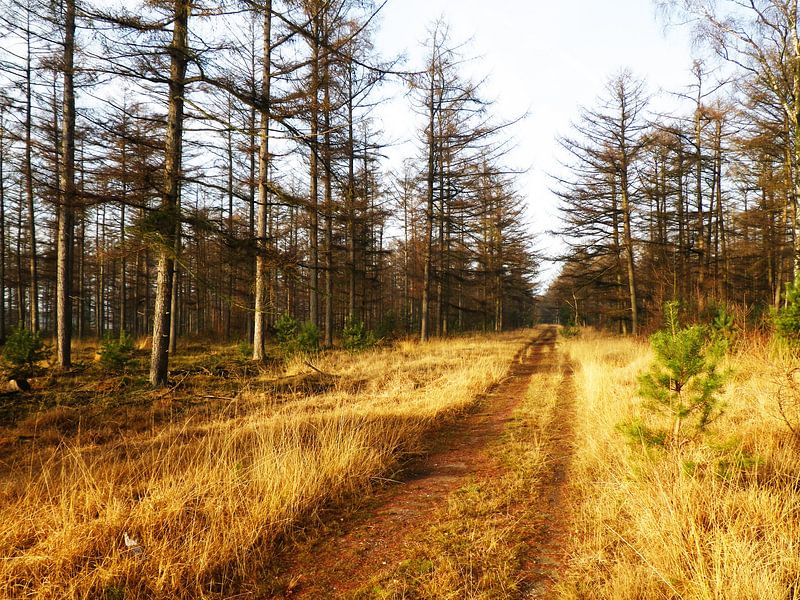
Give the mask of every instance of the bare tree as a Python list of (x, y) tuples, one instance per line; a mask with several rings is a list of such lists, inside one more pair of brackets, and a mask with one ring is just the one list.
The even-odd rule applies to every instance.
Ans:
[(266, 0), (263, 9), (263, 49), (259, 116), (260, 114), (259, 137), (260, 141), (258, 167), (259, 176), (258, 185), (258, 218), (256, 232), (258, 243), (258, 252), (256, 256), (255, 279), (255, 314), (253, 352), (253, 359), (261, 361), (265, 358), (265, 348), (267, 333), (268, 280), (267, 261), (267, 228), (269, 197), (269, 142), (271, 78), (271, 52), (272, 0)]
[(793, 262), (794, 280), (800, 276), (800, 229), (798, 225), (797, 206), (800, 188), (800, 19), (798, 13), (798, 0), (749, 0), (742, 2), (735, 0), (669, 0), (658, 3), (669, 12), (674, 11), (695, 18), (697, 38), (711, 45), (718, 55), (740, 69), (771, 94), (782, 109), (788, 125), (786, 142), (791, 163), (793, 191), (792, 206), (792, 225), (794, 243)]

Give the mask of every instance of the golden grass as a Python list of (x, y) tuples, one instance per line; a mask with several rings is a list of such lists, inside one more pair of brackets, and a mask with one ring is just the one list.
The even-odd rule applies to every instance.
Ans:
[[(406, 343), (356, 356), (336, 352), (319, 358), (314, 365), (324, 372), (337, 374), (339, 385), (321, 395), (281, 397), (259, 391), (258, 379), (234, 401), (240, 408), (205, 417), (199, 414), (142, 432), (120, 429), (114, 438), (98, 442), (89, 430), (62, 437), (57, 447), (30, 442), (30, 452), (19, 451), (9, 458), (0, 478), (0, 595), (10, 598), (202, 598), (227, 596), (234, 592), (261, 597), (269, 587), (267, 569), (271, 550), (283, 537), (320, 507), (367, 490), (372, 478), (388, 471), (404, 454), (419, 451), (423, 434), (447, 418), (469, 407), (478, 395), (503, 376), (514, 354), (531, 337), (529, 332), (487, 338), (471, 337), (420, 345)], [(129, 549), (123, 544), (123, 531), (141, 543), (143, 551)], [(50, 441), (54, 434), (43, 421), (37, 433)]]
[(668, 425), (642, 409), (637, 394), (636, 376), (647, 367), (652, 357), (646, 343), (587, 333), (563, 345), (576, 366), (575, 380), (578, 403), (577, 431), (578, 449), (572, 468), (573, 485), (579, 500), (570, 568), (556, 590), (559, 598), (800, 599), (800, 456), (797, 443), (777, 417), (777, 394), (782, 375), (793, 366), (792, 360), (764, 344), (745, 344), (728, 360), (733, 372), (723, 396), (727, 411), (705, 435), (683, 446), (680, 451), (644, 451), (617, 431), (617, 424), (636, 417), (653, 424)]

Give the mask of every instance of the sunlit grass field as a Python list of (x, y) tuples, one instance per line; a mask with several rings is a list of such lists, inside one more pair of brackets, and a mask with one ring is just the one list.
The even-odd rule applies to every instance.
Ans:
[(556, 597), (633, 599), (658, 598), (727, 599), (800, 599), (800, 441), (787, 426), (781, 412), (791, 421), (797, 400), (792, 389), (791, 370), (799, 364), (791, 355), (763, 339), (740, 339), (724, 365), (732, 370), (722, 397), (726, 412), (703, 434), (691, 437), (678, 449), (648, 448), (621, 434), (619, 424), (637, 418), (654, 425), (668, 427), (670, 421), (644, 408), (637, 394), (637, 377), (653, 359), (647, 343), (586, 333), (562, 344), (574, 365), (577, 402), (577, 454), (571, 468), (576, 510), (569, 568), (557, 589)]
[[(275, 579), (274, 553), (291, 546), (293, 535), (311, 535), (329, 507), (350, 505), (391, 474), (404, 459), (423, 451), (430, 433), (473, 406), (482, 393), (504, 376), (513, 358), (536, 334), (525, 331), (497, 336), (464, 337), (422, 344), (407, 342), (362, 353), (332, 352), (233, 376), (220, 367), (235, 349), (213, 348), (205, 355), (187, 353), (175, 361), (179, 391), (147, 392), (121, 379), (94, 380), (86, 373), (70, 384), (70, 390), (99, 386), (96, 404), (61, 405), (36, 411), (0, 430), (0, 598), (190, 598), (267, 597), (282, 584)], [(654, 358), (646, 342), (583, 331), (580, 336), (559, 341), (559, 364), (572, 368), (575, 397), (575, 452), (568, 475), (569, 501), (563, 508), (572, 532), (562, 577), (551, 594), (553, 598), (800, 599), (800, 383), (795, 356), (765, 339), (740, 337), (722, 366), (730, 372), (721, 399), (726, 410), (702, 435), (689, 432), (680, 447), (648, 446), (624, 434), (621, 425), (636, 418), (654, 427), (669, 427), (670, 420), (645, 408), (636, 381)], [(508, 469), (496, 483), (470, 484), (448, 500), (436, 523), (421, 524), (417, 553), (426, 571), (371, 584), (398, 597), (511, 597), (518, 592), (519, 543), (538, 520), (519, 503), (534, 505), (546, 461), (541, 452), (563, 377), (558, 369), (534, 375), (499, 451)]]
[[(532, 331), (493, 336), (465, 337), (422, 345), (403, 341), (394, 347), (355, 354), (332, 352), (313, 359), (314, 372), (301, 359), (249, 379), (227, 404), (218, 402), (216, 411), (191, 410), (165, 419), (164, 397), (156, 401), (159, 418), (151, 423), (114, 423), (101, 437), (77, 424), (66, 434), (60, 425), (65, 410), (57, 408), (31, 415), (3, 435), (26, 440), (5, 452), (0, 471), (0, 596), (10, 598), (185, 598), (228, 597), (234, 592), (261, 598), (268, 593), (270, 557), (275, 548), (323, 508), (364, 493), (406, 457), (422, 450), (424, 434), (471, 406), (483, 391), (503, 377), (514, 355), (533, 337)], [(277, 393), (275, 384), (303, 372), (324, 373), (326, 385), (292, 393)], [(135, 419), (146, 419), (147, 411), (136, 413)]]

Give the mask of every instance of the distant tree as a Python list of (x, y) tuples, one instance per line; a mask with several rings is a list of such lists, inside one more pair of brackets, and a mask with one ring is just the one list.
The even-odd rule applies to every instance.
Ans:
[(634, 209), (636, 188), (634, 163), (646, 144), (644, 113), (647, 101), (643, 82), (634, 78), (629, 72), (624, 72), (607, 83), (605, 98), (601, 100), (599, 109), (584, 111), (576, 128), (577, 137), (562, 138), (561, 144), (572, 156), (572, 179), (560, 178), (556, 192), (562, 200), (562, 213), (565, 224), (563, 232), (570, 240), (571, 247), (583, 249), (592, 256), (607, 257), (605, 270), (613, 275), (617, 290), (627, 290), (627, 314), (630, 319), (631, 331), (635, 336), (639, 329), (639, 314), (634, 247)]

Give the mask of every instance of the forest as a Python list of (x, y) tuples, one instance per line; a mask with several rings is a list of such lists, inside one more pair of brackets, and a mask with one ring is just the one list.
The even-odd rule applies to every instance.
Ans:
[[(657, 90), (658, 65), (637, 73), (580, 51), (578, 36), (630, 42), (642, 22), (641, 0), (550, 2), (458, 0), (407, 56), (388, 53), (387, 0), (48, 0), (0, 1), (0, 599), (207, 600), (609, 599), (800, 600), (800, 0), (654, 0), (657, 22), (695, 39), (684, 87)], [(529, 175), (547, 170), (519, 156), (531, 112), (510, 115), (491, 76), (507, 67), (526, 84), (549, 120), (572, 119), (553, 143), (560, 167), (548, 173), (550, 191), (537, 191)], [(479, 4), (484, 22), (501, 26), (492, 62), (474, 58), (481, 48), (455, 35), (458, 11)], [(594, 101), (575, 111), (563, 97), (590, 91), (574, 55), (610, 76)], [(512, 34), (511, 18), (561, 45), (543, 50)], [(549, 204), (559, 216), (551, 227), (530, 217)], [(649, 35), (624, 53), (632, 59), (654, 42)], [(507, 41), (531, 71), (517, 73)], [(406, 0), (401, 13), (421, 27), (421, 18)], [(552, 81), (537, 52), (560, 67)]]
[(560, 199), (562, 226), (559, 232), (566, 242), (562, 269), (550, 289), (546, 303), (550, 318), (599, 326), (621, 332), (653, 331), (661, 322), (663, 303), (676, 299), (693, 318), (712, 318), (722, 305), (753, 327), (768, 327), (770, 311), (781, 307), (798, 275), (800, 251), (797, 200), (800, 183), (800, 62), (796, 1), (714, 3), (689, 0), (661, 3), (665, 22), (691, 27), (704, 59), (695, 60), (685, 88), (663, 92), (680, 108), (667, 111), (655, 107), (647, 82), (626, 69), (611, 78), (597, 102), (576, 115), (571, 132), (560, 140), (566, 157), (564, 174), (555, 177), (554, 191)]
[[(180, 338), (212, 338), (252, 343), (252, 358), (262, 360), (275, 323), (284, 316), (309, 325), (322, 346), (330, 347), (347, 324), (368, 328), (379, 337), (413, 333), (424, 339), (459, 331), (504, 329), (532, 323), (537, 258), (524, 214), (525, 198), (516, 181), (521, 170), (508, 159), (513, 121), (497, 119), (481, 84), (463, 74), (463, 45), (452, 40), (444, 21), (430, 24), (423, 65), (407, 65), (398, 57), (381, 57), (375, 49), (381, 4), (367, 1), (281, 0), (206, 4), (187, 1), (130, 3), (10, 0), (2, 5), (0, 72), (0, 340), (20, 327), (55, 338), (59, 366), (70, 366), (72, 339), (153, 335), (150, 381), (157, 386), (167, 381), (168, 358)], [(384, 100), (387, 81), (407, 90), (402, 100), (415, 125), (413, 154), (388, 161), (393, 140), (385, 139), (375, 108)]]

